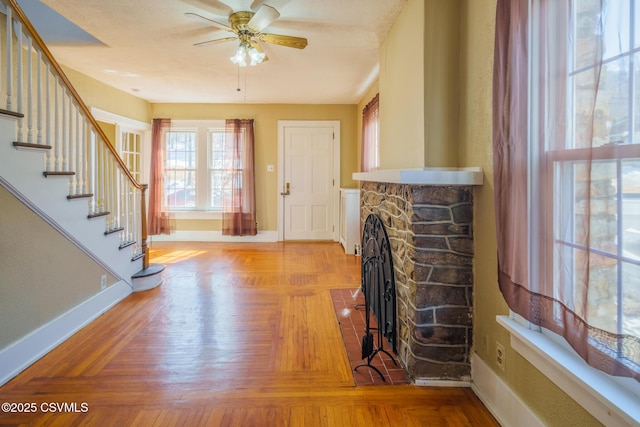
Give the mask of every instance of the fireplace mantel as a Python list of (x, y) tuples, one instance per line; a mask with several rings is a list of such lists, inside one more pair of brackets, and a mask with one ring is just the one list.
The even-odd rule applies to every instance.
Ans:
[(353, 180), (363, 181), (387, 183), (421, 185), (453, 185), (476, 186), (483, 184), (483, 173), (481, 167), (467, 167), (465, 168), (439, 168), (395, 169), (380, 170), (369, 172), (363, 172), (353, 173)]

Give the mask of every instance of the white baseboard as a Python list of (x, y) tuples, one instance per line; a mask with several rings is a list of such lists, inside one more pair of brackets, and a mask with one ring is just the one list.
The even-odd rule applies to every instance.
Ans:
[(4, 349), (0, 350), (0, 387), (42, 357), (99, 316), (129, 295), (132, 291), (131, 286), (124, 281), (119, 281), (108, 288), (55, 319), (32, 332)]
[(544, 427), (545, 425), (531, 410), (511, 389), (487, 364), (487, 363), (474, 352), (471, 359), (472, 375), (473, 380), (471, 386), (472, 389), (500, 424), (504, 427)]
[(188, 241), (211, 242), (278, 242), (278, 231), (261, 231), (255, 236), (223, 236), (221, 231), (175, 231), (168, 235), (157, 235), (149, 236), (149, 242), (176, 241)]

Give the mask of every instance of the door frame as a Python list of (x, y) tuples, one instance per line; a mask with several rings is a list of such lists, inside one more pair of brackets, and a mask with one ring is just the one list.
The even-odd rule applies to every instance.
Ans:
[(284, 196), (279, 194), (284, 191), (285, 159), (284, 146), (285, 148), (284, 132), (286, 127), (332, 127), (334, 132), (333, 145), (333, 195), (333, 231), (332, 233), (333, 241), (337, 242), (339, 238), (340, 177), (340, 121), (334, 120), (319, 120), (315, 121), (303, 120), (278, 120), (278, 181), (277, 185), (278, 191), (277, 195), (278, 201), (277, 223), (278, 241), (284, 241)]

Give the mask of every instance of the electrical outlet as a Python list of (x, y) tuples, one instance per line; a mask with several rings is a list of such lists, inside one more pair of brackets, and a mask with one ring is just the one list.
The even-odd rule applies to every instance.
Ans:
[(101, 290), (105, 290), (107, 286), (107, 275), (102, 275), (101, 278)]
[(496, 363), (499, 368), (503, 371), (505, 370), (506, 356), (503, 345), (500, 343), (496, 341)]

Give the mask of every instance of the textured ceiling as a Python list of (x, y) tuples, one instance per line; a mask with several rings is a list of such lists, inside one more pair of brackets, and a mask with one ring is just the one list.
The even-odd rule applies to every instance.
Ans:
[[(378, 48), (407, 0), (109, 0), (18, 0), (30, 17), (60, 63), (112, 86), (152, 102), (189, 103), (357, 103), (377, 73)], [(195, 43), (234, 35), (186, 17), (185, 12), (193, 12), (225, 24), (229, 15), (236, 11), (257, 10), (263, 2), (280, 11), (280, 17), (262, 31), (269, 33), (306, 37), (309, 45), (302, 50), (262, 43), (270, 60), (255, 67), (238, 68), (229, 59), (238, 45), (235, 41), (199, 47)], [(66, 24), (44, 25), (54, 18), (46, 17), (38, 24), (37, 15), (47, 11), (43, 4), (70, 22)]]

